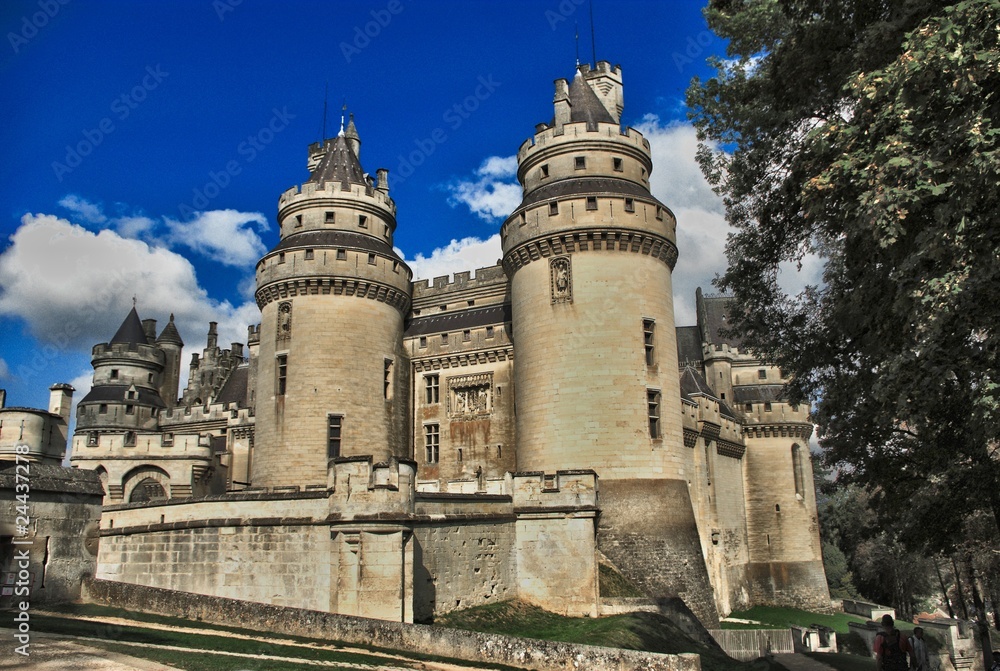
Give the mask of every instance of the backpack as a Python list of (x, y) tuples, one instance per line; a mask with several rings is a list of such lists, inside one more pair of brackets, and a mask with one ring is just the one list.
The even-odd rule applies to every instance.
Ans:
[(881, 644), (882, 666), (882, 671), (907, 671), (909, 667), (906, 653), (902, 650), (900, 633), (897, 629), (893, 629), (892, 633), (895, 637), (895, 643), (890, 643), (887, 636), (883, 634)]

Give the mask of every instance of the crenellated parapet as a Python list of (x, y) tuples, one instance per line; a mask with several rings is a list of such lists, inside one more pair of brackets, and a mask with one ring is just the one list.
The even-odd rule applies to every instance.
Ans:
[(366, 186), (336, 182), (314, 183), (308, 182), (301, 185), (290, 187), (279, 196), (279, 208), (291, 208), (299, 204), (316, 202), (318, 200), (329, 199), (333, 201), (338, 199), (347, 200), (354, 204), (368, 200), (375, 206), (389, 210), (394, 216), (396, 212), (396, 205), (393, 199), (386, 193), (372, 186)]
[(555, 509), (596, 509), (598, 501), (598, 474), (594, 471), (587, 468), (577, 470), (560, 470), (551, 475), (540, 471), (515, 473), (511, 474), (510, 488), (515, 511), (529, 512), (533, 510), (541, 511), (551, 511)]
[(414, 512), (416, 477), (416, 463), (411, 460), (392, 458), (387, 462), (374, 463), (371, 455), (335, 458), (328, 470), (328, 484), (331, 514), (340, 517), (374, 517), (389, 513), (409, 515)]

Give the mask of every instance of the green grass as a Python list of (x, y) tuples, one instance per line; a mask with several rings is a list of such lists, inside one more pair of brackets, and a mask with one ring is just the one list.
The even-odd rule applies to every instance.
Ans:
[[(788, 608), (758, 606), (749, 610), (730, 613), (729, 617), (756, 621), (762, 624), (745, 624), (722, 622), (722, 628), (728, 629), (785, 628), (794, 625), (807, 627), (816, 624), (833, 628), (837, 633), (845, 635), (849, 633), (848, 622), (865, 623), (867, 618), (844, 613), (824, 614)], [(912, 629), (913, 625), (899, 621), (898, 625), (901, 630)]]
[(599, 584), (600, 596), (612, 598), (637, 598), (646, 596), (629, 581), (611, 566), (604, 564), (599, 564)]
[(774, 663), (762, 662), (743, 664), (733, 661), (716, 646), (709, 646), (690, 637), (665, 616), (657, 613), (636, 613), (598, 618), (576, 618), (557, 615), (518, 601), (505, 602), (453, 612), (436, 619), (434, 625), (468, 630), (555, 641), (629, 649), (671, 654), (694, 653), (702, 655), (702, 670), (707, 671), (778, 671), (783, 668)]

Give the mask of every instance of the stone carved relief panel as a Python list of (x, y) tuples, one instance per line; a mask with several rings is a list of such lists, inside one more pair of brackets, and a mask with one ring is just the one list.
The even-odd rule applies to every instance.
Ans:
[(566, 256), (552, 258), (549, 262), (550, 272), (551, 301), (553, 304), (564, 302), (572, 302), (572, 274), (570, 257)]
[(291, 334), (291, 325), (292, 305), (290, 301), (285, 301), (278, 304), (278, 311), (276, 337), (276, 342), (281, 343), (289, 341)]
[(492, 411), (492, 401), (493, 377), (492, 372), (447, 378), (448, 387), (447, 410), (449, 417), (458, 418), (472, 418), (490, 415)]

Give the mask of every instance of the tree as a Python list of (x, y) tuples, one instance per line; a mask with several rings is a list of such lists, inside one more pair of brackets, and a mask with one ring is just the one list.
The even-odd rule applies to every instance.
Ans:
[[(814, 401), (826, 461), (837, 466), (841, 480), (866, 486), (880, 515), (897, 522), (907, 545), (945, 551), (963, 536), (963, 521), (981, 511), (991, 516), (994, 544), (1000, 535), (1000, 332), (1000, 209), (998, 205), (1000, 120), (1000, 0), (969, 0), (951, 5), (927, 0), (713, 0), (705, 12), (712, 30), (729, 41), (729, 60), (715, 59), (716, 75), (704, 82), (695, 80), (687, 93), (692, 116), (704, 144), (699, 155), (705, 173), (726, 204), (728, 221), (735, 229), (727, 244), (729, 267), (716, 284), (735, 296), (731, 327), (746, 347), (790, 373), (789, 392), (793, 401)], [(801, 261), (809, 253), (824, 262), (823, 283), (788, 296), (777, 283), (781, 268)]]

